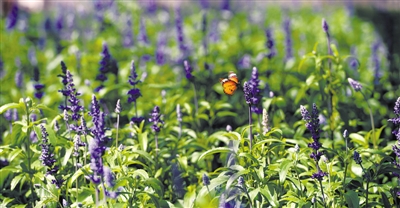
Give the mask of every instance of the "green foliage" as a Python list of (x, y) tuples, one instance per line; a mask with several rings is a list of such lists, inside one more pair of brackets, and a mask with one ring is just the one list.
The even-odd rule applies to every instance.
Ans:
[[(102, 13), (103, 22), (91, 17), (96, 12), (74, 13), (76, 20), (67, 28), (47, 30), (40, 28), (46, 17), (40, 13), (28, 15), (26, 32), (19, 29), (6, 30), (0, 23), (2, 40), (0, 57), (4, 64), (1, 72), (0, 115), (15, 111), (20, 115), (17, 120), (0, 119), (1, 136), (0, 159), (7, 162), (0, 166), (0, 197), (3, 207), (227, 207), (235, 205), (239, 207), (380, 207), (399, 206), (397, 178), (392, 173), (400, 174), (393, 164), (392, 146), (397, 144), (391, 132), (397, 127), (386, 122), (392, 115), (392, 106), (400, 92), (396, 85), (388, 82), (390, 75), (382, 47), (379, 52), (380, 77), (377, 83), (371, 59), (371, 46), (378, 38), (372, 25), (348, 14), (342, 7), (318, 13), (307, 7), (289, 11), (276, 6), (239, 10), (240, 3), (231, 11), (224, 11), (214, 8), (204, 10), (186, 5), (182, 7), (184, 40), (189, 51), (180, 51), (175, 28), (175, 9), (161, 8), (151, 14), (144, 5), (135, 2), (114, 3), (108, 9), (96, 11)], [(93, 134), (94, 123), (90, 113), (92, 94), (100, 100), (101, 111), (107, 114), (104, 119), (106, 136), (111, 138), (101, 158), (102, 166), (109, 167), (115, 179), (113, 187), (102, 180), (96, 184), (90, 178), (94, 173), (89, 144), (97, 136)], [(87, 123), (87, 135), (72, 129), (71, 125), (80, 126), (81, 121), (65, 121), (59, 106), (68, 102), (58, 91), (63, 89), (60, 66), (62, 60), (72, 73), (75, 87), (79, 93), (77, 97), (84, 109), (80, 114)], [(320, 141), (324, 155), (318, 162), (309, 157), (313, 150), (307, 145), (313, 141), (300, 115), (299, 105), (308, 107), (315, 102), (320, 110)], [(262, 100), (260, 106), (268, 111), (268, 120), (257, 114), (250, 115), (253, 121), (249, 126), (248, 105), (245, 101), (241, 84), (250, 79), (253, 66), (258, 68)], [(119, 69), (116, 74), (107, 73), (108, 80), (103, 83), (95, 79), (99, 72), (103, 41), (107, 43), (110, 54), (116, 60)], [(48, 174), (49, 169), (41, 161), (43, 137), (40, 125), (45, 127), (58, 170), (53, 174)], [(228, 96), (223, 93), (219, 78), (226, 77), (229, 71), (235, 71), (241, 83), (234, 95)], [(135, 103), (128, 103), (130, 64), (134, 59), (139, 82), (136, 86), (142, 94)], [(282, 25), (285, 18), (291, 19), (291, 43), (293, 58), (286, 60), (285, 32)], [(272, 27), (277, 55), (271, 59), (267, 58), (265, 30)], [(162, 126), (160, 132), (153, 132), (150, 112), (156, 105), (160, 107)], [(150, 44), (138, 40), (140, 18), (144, 21)], [(126, 29), (134, 33), (134, 46), (123, 47)], [(188, 60), (193, 70), (193, 79), (186, 79), (182, 59)], [(44, 84), (44, 97), (37, 99), (33, 85), (37, 82)], [(326, 35), (321, 27), (321, 18), (327, 18), (331, 42), (327, 43)], [(361, 93), (352, 89), (346, 78), (352, 78), (362, 83)], [(14, 81), (18, 69), (24, 73), (21, 89)], [(165, 64), (158, 64), (155, 54), (162, 49), (166, 59)], [(327, 174), (321, 181), (311, 178), (319, 169)], [(360, 153), (363, 162), (357, 165), (353, 159), (354, 150)], [(30, 50), (36, 51), (37, 66), (27, 56)], [(159, 34), (166, 34), (165, 47), (158, 46)], [(39, 81), (34, 81), (33, 66), (40, 70)], [(117, 99), (121, 100), (121, 113), (114, 113)], [(131, 117), (143, 117), (142, 122), (130, 123)], [(204, 173), (210, 177), (210, 183), (205, 185), (202, 179)], [(52, 182), (57, 179), (64, 180), (60, 188)], [(39, 38), (45, 38), (46, 44), (40, 49)], [(342, 137), (344, 128), (350, 133), (347, 139)], [(93, 90), (101, 84), (105, 87), (98, 92)], [(78, 137), (85, 145), (76, 147)], [(55, 22), (55, 13), (49, 13), (49, 18)], [(133, 29), (127, 26), (128, 19), (132, 21)], [(206, 31), (202, 30), (204, 20), (207, 24)], [(355, 68), (350, 65), (353, 60), (357, 63)], [(248, 64), (241, 63), (248, 56)], [(117, 197), (109, 196), (116, 191)], [(180, 113), (175, 109), (179, 103)]]

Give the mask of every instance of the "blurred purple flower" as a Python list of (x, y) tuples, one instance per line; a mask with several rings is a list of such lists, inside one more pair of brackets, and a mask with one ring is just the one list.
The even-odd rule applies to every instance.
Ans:
[(193, 70), (191, 66), (190, 65), (187, 60), (184, 60), (184, 68), (186, 77), (189, 81), (193, 81), (194, 77), (192, 74)]
[(287, 61), (293, 57), (292, 46), (291, 29), (291, 20), (289, 18), (285, 18), (284, 22), (283, 23), (283, 27), (285, 35), (285, 50), (286, 48), (285, 60)]
[(6, 22), (6, 26), (7, 30), (11, 30), (16, 26), (18, 19), (19, 14), (19, 10), (18, 6), (16, 2), (14, 2), (13, 4), (12, 2), (12, 7), (7, 16)]
[(251, 56), (247, 54), (246, 54), (239, 60), (238, 65), (238, 67), (242, 69), (247, 69), (251, 67)]
[(172, 166), (171, 170), (172, 180), (172, 187), (174, 191), (174, 192), (178, 198), (182, 198), (185, 194), (185, 190), (184, 188), (185, 182), (183, 178), (182, 177), (182, 173), (180, 169), (179, 168), (179, 163), (173, 163)]
[(166, 35), (163, 33), (159, 33), (158, 35), (157, 46), (155, 54), (156, 62), (158, 65), (162, 65), (166, 63), (166, 56), (165, 51), (167, 39), (166, 41)]
[(183, 57), (187, 57), (187, 46), (185, 45), (183, 29), (183, 22), (181, 14), (180, 8), (176, 8), (175, 13), (175, 20), (177, 35), (177, 40), (179, 48)]
[(266, 46), (268, 50), (270, 52), (266, 55), (268, 59), (269, 59), (273, 58), (276, 54), (276, 50), (272, 32), (273, 32), (272, 28), (267, 28), (265, 31), (266, 39), (267, 37)]
[(8, 109), (4, 114), (4, 118), (8, 121), (11, 122), (12, 120), (12, 109)]
[(15, 74), (15, 83), (17, 87), (18, 88), (22, 88), (23, 80), (23, 74), (22, 70), (19, 69)]
[(374, 73), (374, 84), (377, 85), (379, 84), (379, 79), (381, 78), (382, 74), (380, 71), (380, 64), (381, 66), (380, 59), (378, 53), (378, 51), (380, 47), (380, 43), (381, 42), (377, 41), (373, 43), (372, 48), (371, 57), (373, 65)]
[(316, 179), (320, 181), (322, 181), (323, 177), (329, 175), (321, 170), (318, 170), (318, 172), (311, 175), (313, 176), (310, 178), (315, 179)]
[(124, 27), (123, 36), (123, 46), (127, 48), (132, 47), (134, 44), (134, 40), (132, 28), (131, 16), (129, 16), (126, 23), (126, 27)]
[(143, 44), (145, 45), (149, 44), (149, 42), (147, 34), (145, 25), (144, 20), (142, 17), (140, 20), (140, 28), (138, 36), (138, 42)]
[(221, 5), (221, 10), (230, 10), (230, 0), (222, 0)]
[[(118, 75), (118, 66), (116, 60), (114, 59), (113, 58), (109, 52), (108, 48), (107, 43), (104, 42), (103, 45), (103, 49), (101, 54), (102, 58), (99, 64), (100, 64), (99, 73), (96, 78), (96, 80), (98, 80), (102, 82), (106, 81), (108, 79), (106, 75), (106, 74), (111, 72), (111, 73), (115, 74), (117, 81)], [(104, 86), (102, 83), (100, 86), (95, 89), (96, 92), (100, 91)]]
[(206, 173), (204, 173), (202, 177), (203, 185), (206, 186), (210, 185), (210, 180)]

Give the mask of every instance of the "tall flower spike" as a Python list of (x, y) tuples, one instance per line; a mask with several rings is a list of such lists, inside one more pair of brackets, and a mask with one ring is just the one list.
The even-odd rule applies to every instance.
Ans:
[(287, 18), (284, 20), (283, 27), (285, 34), (285, 46), (286, 52), (285, 59), (286, 61), (292, 58), (293, 57), (292, 46), (291, 29), (291, 22), (289, 18)]
[(160, 33), (158, 34), (157, 43), (157, 48), (155, 54), (156, 63), (159, 65), (161, 65), (165, 64), (166, 61), (166, 57), (165, 50), (167, 40), (166, 39), (166, 35), (162, 33)]
[(251, 78), (249, 81), (250, 87), (251, 85), (252, 96), (251, 101), (252, 99), (252, 104), (251, 108), (252, 112), (256, 113), (257, 114), (261, 114), (262, 112), (262, 110), (260, 106), (261, 102), (261, 91), (259, 88), (259, 82), (260, 82), (257, 68), (255, 67), (253, 67)]
[(375, 85), (379, 84), (379, 80), (382, 75), (381, 76), (380, 67), (380, 59), (378, 55), (378, 52), (380, 45), (379, 41), (377, 41), (373, 43), (372, 48), (371, 57), (373, 65), (374, 73), (374, 83)]
[(161, 119), (160, 110), (158, 106), (155, 106), (151, 114), (150, 113), (151, 119), (150, 117), (149, 122), (151, 122), (154, 124), (151, 127), (153, 131), (157, 133), (160, 132), (161, 128), (160, 130), (160, 124), (161, 126), (164, 122)]
[(23, 74), (22, 70), (18, 70), (15, 74), (15, 83), (17, 87), (18, 88), (22, 88), (23, 80)]
[(210, 180), (206, 173), (204, 173), (202, 177), (203, 185), (206, 186), (210, 185)]
[(145, 25), (143, 18), (141, 18), (140, 21), (140, 28), (138, 36), (138, 41), (139, 43), (143, 43), (145, 45), (149, 44), (149, 40), (148, 39), (146, 30)]
[(359, 165), (363, 162), (362, 161), (360, 154), (356, 151), (354, 151), (353, 158), (357, 165), (358, 163)]
[[(107, 43), (103, 43), (103, 49), (101, 54), (102, 58), (99, 64), (100, 64), (99, 73), (96, 78), (96, 80), (100, 80), (98, 81), (104, 82), (108, 79), (106, 75), (111, 72), (112, 73), (116, 75), (116, 79), (118, 76), (118, 66), (116, 61), (114, 60), (109, 52), (108, 48)], [(102, 84), (94, 90), (97, 92), (103, 88), (104, 87), (103, 82)]]
[(127, 48), (132, 47), (134, 44), (134, 40), (133, 36), (132, 27), (131, 17), (130, 15), (127, 19), (126, 26), (124, 29), (123, 34), (124, 34), (123, 39), (123, 46)]
[(193, 77), (194, 78), (192, 74), (193, 69), (192, 68), (186, 59), (185, 61), (184, 59), (184, 66), (186, 77), (189, 81), (193, 81)]
[(181, 49), (182, 56), (187, 56), (187, 54), (185, 54), (187, 50), (187, 48), (185, 44), (184, 39), (183, 26), (181, 13), (179, 8), (176, 8), (175, 13), (175, 19), (177, 34), (177, 39), (179, 47), (180, 51)]
[(269, 59), (273, 58), (276, 54), (276, 50), (274, 41), (272, 33), (272, 28), (267, 28), (265, 31), (266, 39), (267, 37), (266, 46), (269, 51), (267, 55), (266, 55), (268, 59)]
[(49, 136), (44, 126), (42, 125), (41, 124), (42, 138), (42, 143), (41, 145), (42, 149), (41, 154), (39, 158), (39, 160), (41, 160), (43, 165), (44, 165), (48, 168), (46, 173), (52, 175), (59, 170), (57, 166), (54, 166), (56, 161), (55, 157), (54, 159), (54, 155), (51, 151), (51, 144), (48, 143), (48, 136)]
[(137, 99), (141, 96), (142, 96), (140, 91), (136, 86), (139, 82), (140, 84), (140, 80), (136, 79), (138, 78), (137, 72), (136, 74), (136, 69), (134, 61), (132, 61), (131, 64), (131, 74), (129, 77), (129, 83), (132, 87), (132, 89), (128, 91), (128, 103), (136, 102)]
[(353, 78), (348, 78), (348, 81), (351, 87), (357, 92), (357, 91), (361, 91), (362, 87), (362, 86), (359, 82), (352, 79)]
[(269, 130), (268, 121), (268, 114), (266, 109), (264, 107), (263, 111), (262, 122), (263, 132), (264, 136)]

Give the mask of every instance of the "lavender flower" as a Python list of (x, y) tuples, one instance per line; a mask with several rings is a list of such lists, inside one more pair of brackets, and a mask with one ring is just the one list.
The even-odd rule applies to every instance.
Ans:
[(132, 61), (131, 64), (131, 74), (129, 77), (129, 83), (132, 87), (132, 89), (128, 91), (128, 103), (136, 102), (137, 99), (142, 96), (140, 91), (137, 87), (136, 85), (141, 82), (138, 80), (138, 76), (136, 72), (136, 69), (134, 61)]
[(40, 83), (39, 82), (40, 75), (39, 70), (39, 69), (36, 65), (34, 68), (33, 76), (33, 80), (36, 82), (33, 84), (33, 86), (35, 90), (34, 96), (39, 99), (41, 99), (42, 98), (44, 93), (43, 90), (45, 86), (46, 85), (44, 85)]
[(155, 54), (156, 63), (159, 65), (161, 65), (165, 64), (166, 60), (166, 56), (165, 52), (166, 42), (167, 42), (165, 34), (161, 33), (159, 33), (158, 36), (157, 44), (157, 48)]
[(193, 69), (192, 68), (186, 59), (185, 61), (184, 59), (184, 68), (186, 76), (186, 77), (189, 81), (193, 81), (194, 78), (192, 74)]
[(40, 146), (42, 147), (41, 156), (40, 154), (39, 160), (41, 160), (43, 165), (44, 165), (47, 167), (47, 171), (46, 175), (54, 175), (58, 170), (58, 166), (55, 165), (56, 159), (55, 159), (51, 149), (51, 144), (49, 144), (48, 139), (48, 134), (44, 126), (42, 125), (41, 124), (42, 138), (42, 143)]
[(151, 119), (150, 117), (149, 122), (151, 122), (154, 124), (151, 127), (153, 131), (157, 133), (160, 132), (161, 128), (160, 130), (160, 124), (161, 126), (164, 122), (161, 119), (160, 110), (158, 106), (155, 106), (151, 114), (150, 113)]
[[(396, 138), (397, 140), (397, 144), (393, 145), (392, 149), (397, 158), (398, 159), (394, 162), (393, 162), (395, 166), (399, 169), (400, 169), (400, 150), (399, 146), (400, 144), (400, 98), (399, 96), (397, 100), (395, 103), (394, 109), (395, 117), (390, 119), (388, 119), (388, 121), (393, 123), (394, 125), (394, 129), (392, 132), (392, 133)], [(393, 173), (393, 175), (399, 178), (400, 181), (400, 175), (396, 173)]]
[(209, 7), (209, 3), (208, 0), (200, 0), (200, 4), (202, 8), (203, 9), (207, 9)]
[(354, 151), (353, 158), (357, 165), (358, 163), (359, 165), (363, 162), (362, 161), (360, 154), (356, 151)]
[(94, 174), (90, 176), (90, 178), (94, 184), (100, 183), (100, 177), (103, 176), (104, 171), (103, 170), (103, 164), (102, 157), (106, 149), (106, 145), (112, 138), (107, 137), (105, 133), (104, 113), (100, 111), (100, 107), (95, 95), (93, 95), (91, 105), (92, 103), (91, 110), (88, 115), (92, 116), (92, 121), (94, 126), (92, 127), (91, 131), (93, 135), (93, 139), (89, 143), (89, 151), (91, 158), (90, 166)]
[(172, 174), (172, 186), (174, 191), (178, 198), (180, 198), (184, 196), (185, 192), (184, 186), (185, 182), (182, 177), (181, 174), (181, 172), (179, 168), (179, 165), (173, 162), (171, 170)]
[(230, 10), (230, 0), (222, 0), (221, 5), (221, 10)]
[(132, 27), (131, 17), (129, 16), (126, 23), (126, 27), (124, 27), (123, 36), (123, 46), (127, 48), (132, 47), (134, 44), (134, 40), (133, 36)]
[(324, 154), (318, 150), (322, 147), (322, 146), (320, 142), (319, 141), (320, 136), (319, 119), (319, 113), (316, 105), (314, 102), (311, 114), (308, 111), (304, 106), (300, 106), (301, 115), (302, 115), (304, 121), (306, 121), (306, 125), (307, 129), (311, 132), (313, 140), (313, 142), (308, 144), (308, 147), (312, 148), (313, 152), (310, 154), (310, 158), (312, 158), (316, 163), (317, 169), (318, 171), (312, 175), (312, 178), (321, 181), (323, 177), (327, 175), (327, 173), (324, 173), (320, 168), (318, 164), (318, 162), (322, 156)]
[(260, 107), (261, 101), (261, 91), (259, 88), (259, 82), (260, 82), (257, 69), (256, 67), (253, 67), (251, 78), (248, 83), (249, 83), (251, 90), (252, 97), (251, 100), (251, 111), (257, 114), (261, 114), (262, 112), (262, 108)]
[(35, 48), (33, 46), (29, 48), (28, 55), (28, 59), (31, 65), (36, 66), (37, 66), (38, 61), (37, 61)]
[(325, 33), (327, 33), (328, 36), (329, 34), (329, 27), (324, 17), (322, 20), (322, 27)]
[(66, 100), (68, 100), (68, 101), (70, 105), (60, 105), (60, 109), (65, 110), (71, 111), (72, 115), (71, 117), (73, 121), (78, 121), (81, 117), (80, 113), (83, 109), (83, 106), (80, 105), (80, 100), (76, 97), (80, 95), (77, 91), (73, 82), (73, 77), (69, 70), (68, 71), (65, 64), (62, 60), (61, 62), (61, 66), (63, 74), (64, 75), (59, 75), (57, 76), (62, 77), (62, 82), (64, 86), (64, 90), (58, 90), (64, 95)]
[(379, 80), (382, 75), (381, 76), (380, 67), (380, 59), (378, 55), (378, 52), (380, 45), (379, 41), (375, 41), (377, 42), (373, 43), (372, 48), (371, 58), (372, 60), (374, 71), (374, 83), (375, 85), (379, 84)]
[(4, 114), (4, 118), (8, 121), (11, 122), (13, 118), (12, 115), (12, 109), (8, 109)]
[(318, 172), (313, 174), (312, 174), (311, 178), (313, 179), (317, 179), (318, 181), (322, 181), (323, 177), (329, 175), (321, 170), (318, 170)]
[(185, 44), (184, 39), (183, 26), (181, 13), (179, 8), (177, 8), (175, 12), (175, 19), (177, 34), (177, 39), (179, 47), (179, 48), (181, 51), (182, 56), (186, 56), (187, 48)]
[(269, 51), (270, 52), (266, 55), (268, 59), (269, 59), (273, 58), (276, 54), (276, 50), (274, 41), (272, 33), (273, 32), (272, 28), (267, 28), (265, 31), (266, 39), (267, 37), (266, 46)]
[(103, 50), (101, 54), (102, 56), (102, 58), (99, 64), (100, 64), (99, 73), (96, 78), (96, 80), (98, 80), (102, 82), (102, 84), (94, 90), (97, 92), (101, 90), (104, 87), (103, 82), (104, 82), (108, 79), (106, 75), (106, 74), (111, 72), (111, 73), (115, 74), (116, 78), (118, 77), (118, 67), (117, 63), (113, 58), (110, 53), (109, 53), (107, 44), (105, 43), (103, 43)]
[(141, 17), (140, 22), (140, 28), (138, 36), (138, 41), (139, 43), (143, 43), (145, 45), (149, 44), (149, 40), (148, 39), (146, 30), (144, 22), (144, 21)]
[(22, 88), (23, 78), (23, 74), (22, 70), (18, 70), (15, 74), (15, 81), (17, 88)]
[(358, 82), (352, 79), (353, 78), (348, 78), (348, 81), (351, 87), (357, 92), (357, 91), (361, 91), (362, 87), (362, 85)]
[(285, 41), (286, 47), (285, 45), (286, 52), (285, 59), (286, 61), (292, 58), (293, 57), (292, 46), (291, 29), (291, 22), (289, 18), (287, 18), (284, 20), (283, 27), (285, 34)]
[(17, 5), (17, 3), (13, 3), (12, 6), (12, 7), (8, 15), (7, 14), (6, 24), (7, 30), (11, 30), (16, 26), (18, 19), (19, 13), (19, 9)]
[(210, 185), (210, 180), (208, 176), (206, 176), (208, 175), (204, 173), (202, 177), (203, 185), (206, 186)]
[(104, 180), (105, 184), (109, 187), (114, 187), (115, 185), (115, 178), (111, 171), (109, 167), (104, 166), (103, 168), (104, 172)]

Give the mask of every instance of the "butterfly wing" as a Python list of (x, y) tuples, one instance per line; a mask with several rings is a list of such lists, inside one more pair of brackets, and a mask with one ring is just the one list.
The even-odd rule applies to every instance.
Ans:
[(237, 85), (239, 84), (234, 81), (227, 79), (223, 79), (222, 85), (224, 93), (228, 95), (233, 95), (235, 91), (236, 91), (238, 86)]
[(229, 80), (230, 80), (236, 83), (237, 84), (239, 84), (239, 81), (237, 75), (233, 72), (229, 72), (228, 79)]

